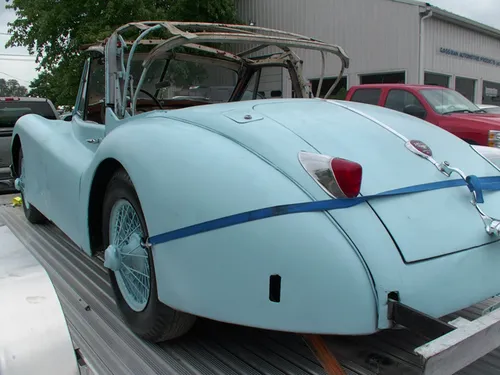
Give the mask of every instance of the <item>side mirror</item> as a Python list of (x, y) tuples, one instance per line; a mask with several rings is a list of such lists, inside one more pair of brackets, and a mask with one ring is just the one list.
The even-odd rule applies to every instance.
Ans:
[(423, 107), (414, 104), (410, 104), (410, 105), (405, 106), (403, 112), (407, 114), (421, 119), (425, 119), (427, 113)]

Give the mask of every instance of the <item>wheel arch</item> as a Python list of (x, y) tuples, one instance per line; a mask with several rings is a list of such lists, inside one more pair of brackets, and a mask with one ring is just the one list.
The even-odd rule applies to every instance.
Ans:
[(108, 183), (116, 172), (121, 169), (126, 172), (125, 168), (116, 158), (107, 158), (102, 161), (96, 169), (93, 177), (89, 195), (88, 216), (88, 227), (90, 246), (90, 250), (92, 254), (103, 249), (102, 248), (103, 241), (101, 229), (102, 229), (102, 212), (104, 199)]

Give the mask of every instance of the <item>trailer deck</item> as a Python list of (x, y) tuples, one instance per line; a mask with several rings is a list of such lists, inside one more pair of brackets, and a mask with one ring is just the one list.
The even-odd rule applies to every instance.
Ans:
[[(22, 208), (9, 206), (13, 195), (2, 195), (0, 199), (0, 225), (6, 225), (45, 267), (50, 276), (59, 296), (76, 350), (85, 371), (96, 375), (113, 374), (188, 374), (275, 375), (286, 374), (309, 375), (324, 375), (325, 372), (300, 335), (273, 332), (236, 326), (200, 319), (190, 333), (178, 340), (160, 345), (156, 345), (143, 341), (130, 332), (118, 312), (108, 280), (107, 272), (99, 258), (87, 258), (61, 231), (52, 224), (33, 226), (24, 217)], [(414, 348), (423, 344), (424, 340), (403, 329), (365, 337), (329, 337), (326, 343), (341, 363), (347, 375), (415, 375), (420, 373), (418, 359), (413, 353)], [(457, 373), (472, 375), (491, 375), (500, 373), (500, 350), (496, 350)], [(483, 309), (500, 301), (500, 298), (494, 298), (445, 318), (451, 320), (459, 316), (469, 319), (477, 318)]]

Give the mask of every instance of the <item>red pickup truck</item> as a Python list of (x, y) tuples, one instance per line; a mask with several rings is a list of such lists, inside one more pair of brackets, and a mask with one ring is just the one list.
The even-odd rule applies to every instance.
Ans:
[(382, 106), (423, 119), (448, 131), (470, 144), (494, 147), (500, 147), (500, 115), (488, 113), (477, 106), (455, 90), (437, 86), (398, 84), (367, 84), (350, 87), (345, 100)]

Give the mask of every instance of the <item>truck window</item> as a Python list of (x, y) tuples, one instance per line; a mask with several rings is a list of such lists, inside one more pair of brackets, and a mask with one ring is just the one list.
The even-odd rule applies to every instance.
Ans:
[(405, 90), (397, 89), (393, 89), (389, 91), (386, 101), (385, 107), (391, 109), (401, 112), (404, 112), (404, 108), (409, 105), (416, 105), (424, 110), (424, 108), (416, 96), (410, 92)]
[(56, 114), (47, 101), (14, 100), (12, 101), (0, 101), (0, 127), (5, 128), (12, 128), (20, 117), (26, 114), (37, 114), (48, 119), (54, 120), (57, 119)]
[(351, 101), (369, 104), (376, 105), (378, 104), (381, 92), (381, 89), (357, 89), (354, 93), (351, 98)]

